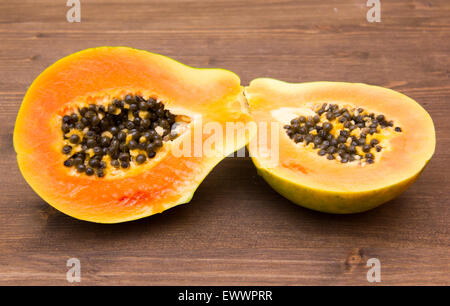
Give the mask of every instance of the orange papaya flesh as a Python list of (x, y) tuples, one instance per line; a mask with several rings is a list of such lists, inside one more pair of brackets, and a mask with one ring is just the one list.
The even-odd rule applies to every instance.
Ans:
[[(245, 91), (250, 110), (258, 128), (258, 138), (265, 137), (267, 141), (250, 141), (249, 150), (258, 172), (276, 191), (295, 203), (315, 210), (332, 213), (353, 213), (365, 211), (395, 198), (409, 187), (417, 178), (433, 155), (435, 147), (435, 132), (433, 122), (428, 113), (414, 100), (393, 90), (371, 85), (336, 82), (318, 82), (294, 84), (266, 78), (261, 78), (252, 81)], [(348, 120), (340, 119), (344, 113), (326, 118), (332, 106), (337, 110), (348, 110)], [(362, 112), (362, 125), (357, 128), (355, 120), (359, 108)], [(327, 121), (332, 127), (327, 133), (319, 132)], [(344, 143), (336, 142), (342, 130), (344, 130)], [(352, 141), (359, 141), (363, 135), (365, 148)], [(334, 148), (329, 154), (330, 141), (334, 138)], [(348, 154), (352, 142), (356, 147), (352, 154)], [(377, 123), (371, 132), (371, 123)], [(311, 119), (310, 128), (305, 124)], [(314, 123), (314, 115), (318, 121)]]
[[(213, 154), (191, 153), (196, 148), (201, 147), (211, 135), (202, 132), (205, 124), (214, 123), (222, 128), (228, 123), (247, 123), (252, 120), (247, 112), (239, 78), (231, 72), (220, 69), (198, 69), (189, 67), (163, 56), (125, 47), (100, 47), (81, 51), (57, 61), (36, 78), (26, 93), (17, 118), (14, 131), (14, 145), (20, 170), (26, 180), (38, 195), (55, 208), (78, 219), (102, 223), (113, 223), (133, 220), (161, 212), (176, 205), (189, 202), (199, 184), (219, 161), (248, 142), (249, 134), (236, 133), (233, 141), (212, 147)], [(185, 129), (173, 139), (165, 140), (152, 159), (147, 155), (144, 163), (136, 161), (138, 150), (130, 156), (129, 166), (115, 168), (110, 165), (112, 159), (108, 155), (102, 160), (107, 165), (103, 176), (94, 175), (88, 176), (85, 171), (80, 173), (73, 167), (63, 166), (69, 156), (62, 153), (64, 145), (71, 145), (73, 151), (68, 155), (80, 150), (81, 144), (70, 144), (70, 135), (77, 134), (82, 140), (84, 131), (73, 128), (65, 136), (61, 128), (64, 116), (76, 113), (81, 117), (79, 110), (90, 105), (106, 108), (115, 100), (124, 100), (127, 95), (141, 97), (146, 101), (152, 98), (161, 103), (179, 121), (184, 123)], [(90, 147), (86, 152), (89, 158), (95, 154)], [(181, 155), (179, 148), (189, 148), (188, 152)], [(129, 134), (125, 143), (129, 144), (130, 138)]]

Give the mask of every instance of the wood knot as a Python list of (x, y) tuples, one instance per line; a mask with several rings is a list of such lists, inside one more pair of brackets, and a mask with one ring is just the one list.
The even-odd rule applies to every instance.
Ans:
[(32, 56), (27, 58), (26, 61), (30, 62), (33, 61), (39, 60), (41, 56), (39, 55), (34, 55)]
[(358, 248), (356, 248), (352, 250), (345, 260), (345, 269), (348, 271), (353, 271), (357, 266), (366, 264), (363, 261), (364, 254), (362, 249)]
[(43, 207), (39, 212), (41, 219), (47, 222), (49, 218), (50, 217), (56, 214), (57, 214), (57, 210), (52, 207), (48, 205), (45, 206), (47, 207)]

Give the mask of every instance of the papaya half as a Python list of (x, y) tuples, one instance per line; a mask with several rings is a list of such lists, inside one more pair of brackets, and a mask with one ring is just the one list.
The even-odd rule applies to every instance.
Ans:
[(38, 195), (55, 208), (75, 218), (102, 223), (114, 223), (142, 218), (190, 201), (196, 188), (217, 163), (229, 154), (246, 145), (250, 136), (246, 133), (235, 133), (231, 141), (215, 141), (211, 138), (214, 131), (224, 129), (227, 123), (247, 123), (252, 120), (246, 109), (246, 104), (239, 78), (234, 73), (221, 69), (198, 69), (189, 67), (164, 56), (125, 47), (100, 47), (81, 51), (57, 61), (36, 78), (25, 95), (16, 120), (13, 139), (19, 167), (25, 179)]
[(361, 212), (371, 209), (396, 197), (408, 188), (418, 177), (434, 153), (435, 147), (435, 132), (433, 122), (428, 113), (414, 100), (398, 92), (385, 88), (363, 84), (335, 82), (317, 82), (294, 84), (267, 78), (260, 78), (252, 81), (245, 91), (252, 115), (258, 129), (257, 141), (250, 141), (249, 148), (250, 154), (259, 174), (279, 193), (296, 204), (323, 212), (343, 214)]

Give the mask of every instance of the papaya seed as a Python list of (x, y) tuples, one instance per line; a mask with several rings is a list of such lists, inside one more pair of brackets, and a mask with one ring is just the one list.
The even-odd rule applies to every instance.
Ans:
[[(114, 98), (110, 103), (103, 105), (92, 103), (62, 116), (61, 123), (64, 144), (61, 150), (62, 154), (69, 155), (74, 149), (77, 153), (64, 161), (64, 166), (69, 167), (75, 166), (78, 173), (83, 173), (89, 176), (96, 174), (100, 179), (108, 173), (108, 167), (127, 169), (131, 166), (143, 164), (149, 158), (154, 158), (159, 148), (163, 146), (164, 142), (174, 139), (180, 135), (174, 128), (176, 116), (166, 109), (162, 102), (153, 97), (146, 99), (139, 95), (128, 93), (122, 98)], [(289, 131), (293, 136), (297, 133), (289, 126)], [(138, 152), (131, 154), (134, 150), (141, 150), (148, 154)], [(135, 163), (130, 164), (131, 156), (134, 156)], [(111, 158), (109, 164), (107, 158)], [(298, 119), (294, 122), (300, 123)]]
[[(375, 163), (375, 155), (382, 151), (382, 147), (379, 145), (380, 141), (372, 136), (369, 142), (367, 142), (367, 135), (376, 135), (380, 134), (378, 126), (382, 129), (394, 127), (394, 121), (386, 119), (385, 115), (367, 111), (362, 108), (352, 108), (344, 107), (340, 108), (338, 104), (331, 104), (323, 103), (322, 105), (313, 107), (315, 115), (311, 116), (300, 116), (290, 120), (290, 124), (283, 125), (283, 127), (289, 137), (296, 143), (305, 142), (306, 145), (313, 143), (312, 149), (317, 151), (318, 156), (327, 156), (327, 159), (334, 160), (335, 156), (332, 154), (338, 153), (337, 159), (342, 163), (365, 160), (368, 164)], [(402, 132), (401, 127), (397, 126), (392, 129), (397, 132)], [(163, 120), (159, 120), (159, 126), (167, 125)], [(375, 152), (370, 152), (371, 148), (375, 148)], [(356, 152), (365, 152), (361, 155)], [(352, 132), (357, 129), (356, 133)]]

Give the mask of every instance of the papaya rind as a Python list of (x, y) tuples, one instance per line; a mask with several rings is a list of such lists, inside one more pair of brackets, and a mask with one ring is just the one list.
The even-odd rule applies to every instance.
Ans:
[(348, 214), (364, 212), (377, 207), (397, 197), (409, 188), (417, 179), (423, 170), (412, 177), (390, 186), (373, 190), (353, 193), (322, 190), (317, 189), (301, 185), (280, 176), (273, 172), (258, 166), (258, 161), (253, 158), (252, 159), (257, 169), (257, 173), (276, 191), (284, 197), (294, 203), (301, 206), (314, 210), (327, 213), (340, 214)]
[(213, 169), (221, 160), (214, 165), (211, 165), (210, 171), (203, 176), (199, 181), (198, 184), (193, 184), (191, 191), (187, 192), (175, 201), (164, 203), (164, 209), (160, 210), (148, 210), (141, 213), (128, 215), (127, 216), (113, 217), (107, 215), (101, 216), (88, 216), (85, 214), (80, 214), (76, 212), (71, 212), (64, 209), (56, 202), (53, 196), (46, 193), (42, 192), (34, 178), (29, 176), (27, 171), (23, 169), (19, 159), (17, 159), (19, 167), (19, 169), (25, 180), (36, 194), (47, 203), (54, 208), (62, 213), (79, 220), (102, 224), (114, 224), (137, 220), (151, 216), (160, 213), (177, 206), (189, 203), (192, 199), (195, 192), (203, 181)]

